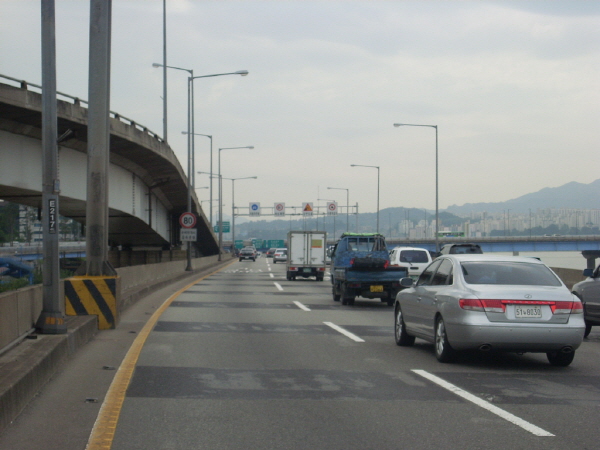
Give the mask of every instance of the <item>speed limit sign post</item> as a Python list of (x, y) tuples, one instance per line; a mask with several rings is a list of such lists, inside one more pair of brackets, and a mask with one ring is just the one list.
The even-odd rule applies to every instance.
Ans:
[(328, 202), (327, 205), (327, 214), (330, 215), (337, 215), (338, 205), (337, 207), (337, 202)]
[(180, 225), (184, 228), (194, 228), (197, 222), (196, 216), (192, 213), (190, 212), (186, 212), (180, 215), (179, 221)]
[(182, 227), (180, 231), (180, 237), (181, 241), (192, 241), (192, 242), (197, 240), (197, 230), (194, 228), (197, 222), (196, 216), (190, 212), (185, 212), (179, 217), (179, 222)]

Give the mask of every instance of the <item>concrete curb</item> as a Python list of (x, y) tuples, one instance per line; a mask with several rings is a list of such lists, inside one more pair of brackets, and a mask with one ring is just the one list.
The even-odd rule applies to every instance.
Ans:
[(93, 337), (98, 329), (96, 316), (66, 317), (67, 334), (57, 335), (39, 335), (34, 339), (27, 339), (16, 347), (0, 357), (0, 432), (6, 427), (18, 416), (28, 403), (42, 388), (66, 360)]

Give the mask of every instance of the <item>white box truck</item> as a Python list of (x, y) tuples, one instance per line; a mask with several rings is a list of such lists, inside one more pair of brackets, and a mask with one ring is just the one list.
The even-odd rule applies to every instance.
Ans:
[(317, 281), (323, 281), (324, 276), (326, 269), (326, 231), (289, 231), (287, 236), (288, 258), (286, 269), (286, 276), (287, 280), (294, 280), (298, 277), (308, 278), (315, 277)]

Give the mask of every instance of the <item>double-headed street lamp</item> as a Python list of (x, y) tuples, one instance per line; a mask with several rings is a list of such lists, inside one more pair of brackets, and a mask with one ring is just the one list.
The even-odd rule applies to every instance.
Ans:
[(221, 261), (222, 259), (222, 244), (223, 240), (222, 211), (222, 184), (221, 161), (221, 150), (244, 149), (254, 149), (254, 146), (243, 146), (240, 147), (219, 148), (218, 153), (218, 173), (219, 181), (218, 179), (219, 187), (219, 242), (219, 255), (218, 260)]
[(436, 143), (435, 154), (435, 189), (436, 193), (435, 210), (436, 217), (435, 219), (436, 223), (435, 230), (435, 241), (436, 253), (439, 253), (439, 196), (438, 173), (438, 126), (436, 125), (412, 124), (394, 123), (394, 127), (406, 126), (423, 127), (428, 127), (435, 128)]
[(347, 230), (345, 231), (349, 232), (349, 189), (347, 188), (341, 188), (329, 187), (326, 189), (331, 190), (345, 190), (347, 194), (346, 211), (347, 209)]
[(363, 167), (376, 168), (378, 173), (377, 184), (377, 233), (379, 233), (379, 225), (380, 221), (379, 218), (379, 214), (380, 186), (380, 166), (360, 165), (352, 164), (351, 167)]
[[(210, 185), (209, 183), (210, 191), (210, 201), (211, 199), (210, 208), (210, 221), (211, 227), (213, 224), (213, 212), (212, 208), (213, 192), (213, 181), (212, 183), (213, 177), (213, 136), (204, 134), (195, 133), (192, 135), (198, 136), (202, 136), (210, 138), (210, 172), (208, 172), (210, 175)], [(189, 134), (185, 131), (182, 131), (182, 134)], [(194, 178), (195, 180), (195, 175)]]
[[(232, 229), (231, 227), (232, 233), (232, 250), (235, 251), (235, 212), (234, 189), (234, 182), (238, 180), (253, 179), (257, 179), (257, 176), (253, 176), (251, 177), (246, 177), (232, 178), (222, 177), (222, 179), (227, 179), (232, 181)], [(221, 224), (219, 229), (220, 231), (221, 229)]]
[[(244, 76), (248, 75), (248, 71), (244, 70), (234, 72), (214, 74), (199, 76), (193, 76), (193, 69), (188, 69), (156, 63), (151, 64), (156, 68), (160, 67), (186, 71), (191, 75), (188, 78), (188, 109), (187, 113), (188, 117), (188, 187), (187, 212), (192, 212), (191, 200), (192, 186), (192, 182), (194, 170), (194, 105), (193, 80), (199, 78), (204, 78), (228, 75), (239, 75)], [(192, 243), (188, 240), (187, 253), (187, 264), (186, 271), (192, 271), (191, 258), (191, 249)], [(163, 81), (166, 83), (166, 76)], [(163, 119), (166, 124), (166, 117)], [(167, 91), (165, 86), (164, 91)], [(166, 108), (164, 112), (166, 115)]]

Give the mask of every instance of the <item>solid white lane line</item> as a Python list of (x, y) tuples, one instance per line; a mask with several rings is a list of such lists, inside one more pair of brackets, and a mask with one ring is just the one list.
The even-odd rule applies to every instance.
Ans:
[(442, 379), (423, 370), (411, 370), (415, 373), (423, 377), (465, 399), (512, 423), (537, 436), (554, 436), (554, 435), (496, 406), (474, 395), (469, 393), (450, 383)]
[(281, 285), (279, 283), (275, 282), (274, 283), (274, 284), (277, 288), (279, 291), (283, 291), (283, 289)]
[(308, 312), (312, 311), (308, 307), (297, 301), (293, 301), (293, 303), (301, 309)]
[(337, 331), (342, 334), (357, 342), (365, 342), (365, 341), (352, 333), (335, 324), (331, 322), (322, 322), (326, 325)]

